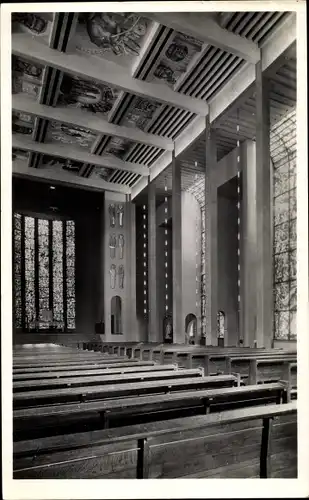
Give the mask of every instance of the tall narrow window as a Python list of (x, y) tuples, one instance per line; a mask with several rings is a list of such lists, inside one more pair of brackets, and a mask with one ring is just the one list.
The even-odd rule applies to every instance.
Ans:
[(25, 217), (24, 226), (24, 262), (25, 274), (24, 278), (25, 282), (25, 306), (26, 324), (29, 324), (29, 322), (34, 321), (37, 317), (36, 313), (35, 300), (35, 239), (34, 237), (35, 219), (31, 217)]
[[(68, 329), (75, 329), (75, 221), (52, 220), (14, 214), (14, 311), (16, 328), (29, 328), (44, 329), (57, 326)], [(51, 318), (47, 322), (46, 318)]]
[(21, 236), (22, 232), (22, 218), (20, 214), (14, 214), (14, 247), (15, 249), (13, 261), (14, 277), (13, 285), (14, 293), (15, 320), (15, 328), (22, 328), (22, 283), (21, 279), (22, 273), (21, 266), (22, 258), (21, 260), (22, 248), (22, 240)]
[(54, 220), (52, 223), (52, 249), (53, 247), (52, 267), (53, 271), (52, 276), (53, 284), (52, 282), (53, 296), (53, 300), (52, 305), (54, 317), (54, 320), (59, 322), (64, 321), (63, 298), (63, 240), (62, 221)]
[(75, 225), (73, 221), (67, 221), (66, 224), (66, 287), (67, 309), (67, 326), (70, 330), (75, 328)]
[(40, 328), (47, 326), (47, 323), (42, 321), (44, 315), (44, 311), (49, 310), (49, 242), (49, 227), (48, 220), (44, 219), (39, 219), (38, 222), (38, 277), (39, 299), (39, 314)]

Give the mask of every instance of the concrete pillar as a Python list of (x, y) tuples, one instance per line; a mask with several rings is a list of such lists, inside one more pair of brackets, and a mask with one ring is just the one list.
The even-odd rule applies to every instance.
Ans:
[(159, 342), (160, 337), (159, 316), (157, 294), (157, 277), (156, 236), (157, 232), (156, 219), (156, 190), (155, 183), (150, 183), (149, 180), (148, 189), (148, 302), (149, 306), (148, 341), (151, 342)]
[(215, 181), (215, 171), (217, 160), (215, 133), (211, 128), (208, 115), (206, 118), (206, 160), (205, 183), (205, 273), (206, 295), (206, 345), (217, 345), (217, 187)]
[(172, 159), (172, 255), (173, 261), (172, 265), (173, 277), (173, 341), (176, 343), (185, 343), (185, 330), (183, 322), (182, 305), (182, 227), (181, 204), (181, 170), (180, 165), (177, 165), (174, 149)]
[(271, 174), (269, 124), (269, 83), (262, 73), (261, 61), (256, 64), (256, 214), (257, 218), (256, 231), (257, 244), (256, 249), (256, 258), (257, 314), (256, 343), (257, 347), (270, 347), (272, 342), (273, 318), (273, 285), (272, 280), (273, 276), (272, 261), (272, 224), (271, 201)]
[(256, 234), (256, 225), (257, 221), (256, 212), (256, 144), (252, 141), (245, 141), (241, 147), (242, 169), (242, 191), (243, 195), (242, 200), (242, 215), (241, 219), (242, 225), (242, 256), (241, 279), (242, 304), (243, 308), (242, 313), (244, 346), (249, 347), (254, 347), (254, 343), (256, 336), (256, 316), (257, 312), (256, 281), (256, 247), (257, 243)]
[(129, 340), (134, 341), (138, 338), (137, 335), (137, 326), (136, 303), (136, 223), (135, 204), (131, 202), (131, 195), (128, 195), (127, 200), (127, 228), (128, 226), (127, 237), (128, 241), (127, 246), (128, 256), (127, 260), (129, 264), (128, 267), (129, 277), (130, 293), (128, 303), (128, 312), (130, 319), (130, 324), (128, 325), (127, 338)]

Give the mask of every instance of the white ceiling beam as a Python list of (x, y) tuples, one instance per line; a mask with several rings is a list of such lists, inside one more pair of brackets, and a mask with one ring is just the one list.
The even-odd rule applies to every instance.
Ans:
[(165, 85), (152, 83), (139, 80), (131, 76), (125, 67), (102, 58), (93, 58), (80, 55), (76, 53), (64, 53), (51, 49), (41, 41), (23, 33), (17, 33), (12, 36), (12, 53), (17, 56), (23, 57), (31, 60), (37, 63), (50, 66), (66, 73), (113, 87), (147, 99), (153, 99), (164, 104), (171, 105), (191, 112), (200, 115), (206, 116), (208, 112), (208, 107), (205, 101), (187, 96), (174, 91)]
[(146, 13), (142, 15), (158, 22), (163, 25), (192, 37), (237, 56), (249, 62), (254, 64), (260, 60), (260, 50), (257, 44), (231, 32), (223, 28), (212, 18), (207, 14), (203, 12), (164, 12), (160, 13)]
[(108, 191), (126, 194), (130, 194), (131, 190), (129, 187), (122, 185), (105, 181), (98, 178), (85, 178), (63, 170), (60, 166), (58, 167), (40, 169), (29, 167), (28, 166), (26, 161), (18, 160), (12, 161), (12, 172), (14, 176), (21, 177), (43, 182), (53, 182), (51, 183), (66, 185), (99, 191)]
[(76, 148), (76, 147), (60, 143), (38, 143), (20, 134), (13, 134), (12, 141), (12, 147), (15, 148), (47, 155), (59, 158), (64, 158), (105, 168), (120, 170), (136, 173), (143, 176), (149, 176), (149, 171), (148, 167), (129, 162), (123, 161), (110, 155), (101, 156), (89, 153)]
[(114, 136), (130, 140), (136, 142), (153, 146), (170, 151), (173, 149), (173, 141), (157, 136), (153, 134), (149, 134), (138, 129), (113, 124), (103, 119), (95, 113), (83, 111), (80, 109), (61, 107), (55, 107), (43, 105), (27, 96), (22, 94), (16, 94), (12, 96), (12, 109), (18, 111), (40, 117), (41, 118), (88, 129), (99, 134)]
[[(225, 112), (255, 83), (255, 67), (247, 62), (213, 98), (209, 100), (210, 123), (213, 123)], [(285, 53), (296, 40), (296, 13), (291, 13), (282, 24), (281, 23), (268, 42), (262, 47), (262, 70), (267, 71), (275, 62), (280, 57)], [(196, 117), (187, 129), (176, 139), (175, 143), (176, 157), (181, 153), (195, 141), (205, 128), (205, 119), (201, 117)], [(150, 167), (150, 180), (155, 179), (171, 162), (171, 154), (166, 152)], [(145, 187), (143, 177), (132, 189), (131, 199), (134, 199), (141, 191)]]

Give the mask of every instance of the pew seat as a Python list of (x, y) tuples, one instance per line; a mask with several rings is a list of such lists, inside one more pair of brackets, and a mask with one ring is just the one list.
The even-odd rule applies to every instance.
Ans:
[(142, 362), (133, 360), (119, 361), (120, 360), (110, 361), (107, 362), (103, 361), (90, 363), (89, 361), (85, 362), (60, 363), (51, 365), (37, 366), (38, 365), (30, 366), (23, 366), (13, 367), (13, 374), (22, 373), (39, 373), (55, 371), (63, 370), (69, 368), (72, 370), (87, 369), (85, 370), (98, 369), (106, 369), (114, 367), (117, 368), (149, 366), (154, 366), (156, 362), (150, 361), (142, 361)]
[(20, 392), (15, 392), (13, 399), (13, 408), (36, 406), (47, 404), (54, 404), (64, 402), (80, 402), (97, 399), (101, 399), (121, 397), (155, 393), (167, 393), (175, 391), (184, 391), (192, 389), (200, 389), (220, 387), (229, 387), (236, 386), (238, 382), (236, 377), (232, 375), (221, 375), (223, 376), (205, 377), (201, 377), (152, 381), (130, 383), (75, 387), (58, 389), (39, 390)]
[(72, 424), (80, 433), (86, 423), (91, 428), (104, 428), (158, 420), (189, 416), (246, 407), (287, 402), (286, 384), (277, 383), (266, 386), (260, 385), (213, 389), (161, 395), (148, 395), (136, 397), (106, 400), (76, 404), (63, 404), (15, 410), (13, 414), (14, 424), (14, 439), (21, 439), (25, 436), (34, 438), (64, 433), (72, 430)]
[(51, 379), (36, 379), (16, 381), (13, 382), (13, 392), (28, 391), (68, 387), (77, 387), (108, 384), (116, 384), (156, 380), (177, 379), (199, 377), (203, 376), (202, 370), (196, 369), (188, 370), (184, 369), (182, 370), (160, 371), (152, 372), (148, 372), (117, 374), (107, 374), (94, 376), (66, 377)]
[(83, 366), (75, 370), (65, 369), (56, 371), (46, 372), (39, 371), (22, 373), (13, 373), (13, 381), (24, 380), (31, 380), (52, 378), (73, 377), (93, 376), (94, 377), (106, 374), (125, 374), (147, 372), (170, 371), (174, 371), (178, 369), (177, 365), (170, 364), (172, 365), (153, 365), (139, 366), (141, 365), (112, 367), (106, 365), (103, 367), (83, 370)]
[(256, 407), (177, 419), (135, 425), (118, 428), (20, 441), (13, 444), (13, 479), (83, 479), (100, 478), (105, 479), (136, 478), (190, 478), (194, 477), (207, 478), (246, 478), (259, 477), (264, 478), (297, 477), (297, 416), (296, 403), (292, 402), (287, 404)]

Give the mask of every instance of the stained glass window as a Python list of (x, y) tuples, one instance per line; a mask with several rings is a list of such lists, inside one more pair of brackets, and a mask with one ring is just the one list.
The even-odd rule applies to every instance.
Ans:
[(66, 279), (67, 301), (67, 327), (74, 329), (75, 327), (75, 225), (73, 221), (67, 221), (66, 224)]
[(38, 222), (38, 275), (39, 297), (39, 312), (40, 328), (45, 328), (49, 325), (45, 322), (42, 322), (43, 318), (44, 311), (49, 310), (49, 227), (48, 220), (44, 219), (39, 219)]
[(14, 259), (14, 296), (15, 318), (15, 324), (16, 328), (22, 328), (22, 299), (21, 268), (21, 255), (22, 249), (21, 245), (22, 223), (22, 218), (20, 214), (14, 214), (14, 244), (15, 248)]
[(53, 281), (53, 305), (54, 321), (64, 321), (63, 308), (63, 236), (62, 221), (56, 220), (52, 220), (52, 232), (53, 262), (52, 260), (53, 273), (52, 277)]
[[(30, 328), (43, 329), (55, 326), (75, 329), (75, 221), (50, 220), (14, 214), (14, 302), (15, 324), (16, 328)], [(53, 322), (45, 319), (52, 317)]]
[(36, 320), (35, 295), (35, 241), (34, 234), (35, 222), (34, 218), (30, 217), (25, 217), (24, 223), (25, 227), (24, 242), (24, 246), (25, 276), (25, 304), (26, 324)]
[(273, 241), (274, 275), (274, 339), (291, 340), (296, 339), (296, 296), (297, 292), (296, 283), (296, 161), (296, 124), (295, 111), (288, 115), (271, 130), (271, 150), (273, 162), (273, 220), (274, 236)]

